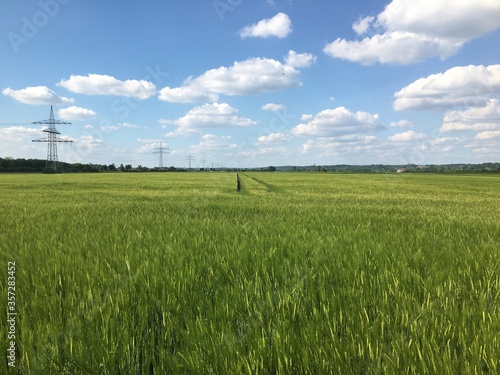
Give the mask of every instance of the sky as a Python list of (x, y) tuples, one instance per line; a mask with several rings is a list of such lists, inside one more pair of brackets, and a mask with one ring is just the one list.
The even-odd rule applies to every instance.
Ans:
[(186, 167), (191, 156), (193, 167), (258, 167), (287, 165), (484, 163), (500, 161), (500, 2), (496, 0), (371, 0), (307, 0), (119, 0), (1, 0), (0, 11), (0, 157), (46, 159), (47, 144), (31, 142), (44, 137), (43, 127), (32, 122), (48, 119), (53, 104), (55, 118), (72, 124), (56, 126), (61, 138), (74, 143), (58, 143), (59, 161), (156, 167), (160, 156), (154, 152), (160, 145), (170, 150), (163, 156), (164, 166)]

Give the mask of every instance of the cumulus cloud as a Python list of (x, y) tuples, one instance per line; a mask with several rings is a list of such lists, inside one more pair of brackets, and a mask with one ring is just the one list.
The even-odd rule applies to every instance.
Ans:
[(28, 87), (20, 90), (16, 90), (9, 88), (4, 89), (2, 92), (3, 95), (9, 96), (16, 100), (25, 104), (38, 105), (55, 105), (69, 103), (73, 103), (75, 99), (63, 97), (58, 95), (52, 90), (45, 86), (35, 86), (33, 87)]
[(232, 136), (218, 136), (211, 134), (204, 134), (201, 138), (201, 142), (195, 145), (191, 146), (191, 150), (197, 153), (206, 153), (204, 152), (210, 153), (214, 151), (229, 150), (237, 148), (237, 144), (230, 142)]
[(71, 106), (66, 108), (60, 109), (58, 111), (58, 115), (61, 119), (66, 120), (70, 120), (81, 121), (95, 118), (96, 114), (97, 113), (92, 110), (75, 106)]
[(203, 79), (200, 79), (199, 82), (191, 82), (194, 81), (190, 78), (183, 83), (184, 86), (175, 88), (166, 87), (160, 90), (159, 96), (159, 100), (170, 102), (181, 103), (188, 103), (208, 101), (209, 102), (218, 101), (218, 95), (214, 93), (206, 92), (202, 91), (202, 88), (199, 89), (195, 86), (202, 83)]
[(472, 107), (462, 111), (457, 111), (455, 110), (446, 112), (444, 116), (443, 123), (440, 130), (443, 132), (464, 130), (487, 131), (500, 129), (500, 101), (492, 98), (484, 107)]
[[(217, 101), (220, 94), (227, 95), (241, 95), (258, 94), (292, 88), (302, 85), (298, 77), (300, 73), (295, 66), (272, 59), (262, 58), (251, 58), (246, 60), (234, 62), (233, 66), (213, 69), (209, 70), (197, 77), (190, 77), (183, 82), (181, 86), (176, 88), (166, 87), (160, 90), (159, 100), (171, 102), (188, 102)], [(293, 64), (297, 64), (301, 67), (308, 66), (314, 61), (314, 56), (307, 54), (297, 54), (291, 50), (287, 57)]]
[(371, 26), (371, 25), (375, 19), (373, 16), (368, 16), (363, 18), (359, 18), (355, 23), (353, 23), (352, 27), (356, 34), (361, 35), (365, 34)]
[[(206, 166), (210, 164), (205, 161), (208, 160), (220, 160), (220, 158), (231, 164), (234, 159), (238, 145), (233, 141), (231, 136), (223, 136), (211, 134), (203, 134), (199, 142), (191, 145), (188, 149), (190, 154), (203, 155), (204, 161), (198, 160), (198, 166)], [(184, 153), (183, 158), (187, 150), (183, 150)]]
[(252, 126), (257, 123), (248, 118), (243, 117), (239, 115), (239, 111), (235, 108), (226, 103), (212, 103), (210, 104), (205, 104), (194, 108), (189, 111), (182, 117), (175, 120), (161, 120), (162, 123), (167, 124), (172, 124), (178, 127), (176, 131), (167, 134), (168, 136), (193, 134), (199, 129), (229, 128), (234, 127), (241, 127)]
[(394, 127), (409, 128), (413, 126), (413, 124), (411, 121), (404, 119), (396, 122), (392, 122), (390, 123), (390, 127)]
[(127, 123), (122, 123), (118, 125), (124, 128), (128, 128), (135, 129), (141, 128), (141, 126), (135, 124)]
[(285, 61), (286, 65), (299, 68), (304, 67), (308, 67), (315, 63), (317, 59), (314, 55), (309, 53), (305, 53), (299, 54), (292, 50), (290, 50), (285, 58)]
[(486, 131), (478, 133), (475, 138), (479, 140), (491, 139), (496, 138), (500, 138), (500, 130), (495, 130), (497, 131)]
[(307, 136), (326, 137), (339, 136), (348, 134), (365, 133), (386, 129), (381, 123), (378, 114), (371, 114), (367, 112), (363, 112), (359, 111), (354, 113), (344, 107), (339, 107), (334, 109), (327, 109), (317, 114), (306, 123), (299, 124), (292, 129), (293, 134), (301, 136)]
[(359, 20), (353, 24), (353, 29), (360, 35), (365, 33), (372, 27), (380, 32), (360, 40), (349, 41), (339, 38), (324, 47), (324, 52), (333, 57), (366, 64), (381, 63), (408, 64), (434, 57), (445, 59), (454, 54), (467, 42), (472, 39), (490, 32), (500, 27), (500, 3), (495, 0), (467, 0), (450, 2), (446, 0), (422, 0), (417, 2), (412, 0), (393, 0), (376, 19), (368, 17)]
[(365, 65), (370, 65), (377, 62), (384, 64), (398, 64), (405, 65), (421, 61), (436, 56), (444, 59), (455, 53), (462, 44), (451, 41), (444, 40), (431, 36), (423, 35), (402, 31), (395, 31), (382, 34), (378, 34), (360, 41), (349, 41), (339, 38), (325, 47), (324, 52), (330, 56), (361, 63)]
[(142, 80), (131, 80), (121, 81), (112, 76), (97, 74), (90, 74), (86, 76), (76, 75), (71, 75), (69, 79), (60, 81), (57, 85), (65, 88), (72, 92), (89, 95), (113, 95), (138, 98), (139, 99), (146, 99), (156, 94), (156, 88), (154, 84), (148, 81)]
[(393, 108), (398, 111), (405, 110), (440, 109), (466, 105), (471, 106), (477, 106), (486, 104), (492, 94), (496, 94), (500, 93), (500, 65), (480, 66), (469, 65), (471, 66), (458, 66), (450, 69), (443, 73), (435, 74), (417, 80), (394, 94), (395, 98)]
[(264, 145), (288, 142), (290, 139), (290, 134), (282, 132), (278, 132), (280, 133), (273, 133), (268, 135), (264, 135), (257, 138), (257, 145)]
[(421, 133), (417, 133), (412, 130), (411, 130), (391, 136), (389, 138), (390, 141), (401, 142), (408, 142), (419, 141), (423, 140), (427, 138), (427, 135)]
[(283, 111), (287, 108), (282, 104), (268, 103), (259, 108), (262, 110), (268, 111), (272, 111), (276, 112), (279, 111)]
[(167, 132), (167, 133), (163, 135), (168, 138), (171, 137), (186, 137), (199, 134), (199, 130), (195, 129), (179, 127), (174, 130), (170, 132)]
[(104, 125), (106, 126), (101, 126), (101, 128), (99, 129), (106, 131), (115, 131), (120, 129), (120, 127), (115, 125)]
[(0, 136), (4, 142), (6, 142), (9, 144), (23, 142), (30, 142), (29, 138), (31, 138), (37, 135), (39, 136), (44, 133), (42, 133), (41, 129), (31, 128), (26, 127), (22, 126), (12, 126), (8, 127), (0, 128)]
[(242, 38), (251, 37), (260, 37), (265, 38), (272, 37), (285, 38), (291, 33), (292, 29), (291, 27), (292, 25), (290, 18), (285, 14), (281, 12), (269, 19), (264, 19), (255, 24), (248, 26), (244, 27), (239, 33)]
[[(372, 154), (377, 147), (378, 138), (374, 136), (370, 136), (358, 134), (353, 134), (337, 137), (327, 137), (310, 139), (302, 145), (300, 152), (303, 154), (314, 154), (315, 157), (326, 158), (330, 161), (333, 156), (338, 160), (345, 157), (345, 155), (361, 154), (366, 155)], [(373, 160), (373, 156), (369, 157)]]
[(432, 35), (444, 38), (455, 38), (465, 40), (483, 35), (500, 27), (500, 4), (495, 0), (462, 0), (458, 2), (452, 2), (444, 0), (421, 0), (417, 2), (409, 0), (393, 0), (377, 18), (377, 23), (388, 30), (403, 30), (420, 34)]

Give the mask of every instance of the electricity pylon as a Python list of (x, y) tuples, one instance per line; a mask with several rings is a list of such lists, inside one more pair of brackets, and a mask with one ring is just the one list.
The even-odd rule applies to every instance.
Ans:
[(50, 113), (50, 118), (47, 120), (32, 122), (35, 124), (48, 125), (48, 127), (42, 131), (46, 133), (48, 137), (34, 140), (31, 142), (44, 142), (48, 143), (47, 156), (46, 167), (45, 165), (44, 173), (59, 173), (58, 164), (58, 160), (57, 143), (73, 143), (73, 141), (63, 139), (56, 137), (61, 133), (56, 129), (55, 125), (71, 125), (71, 123), (58, 120), (54, 118), (53, 108), (51, 104)]
[(187, 170), (191, 171), (191, 163), (195, 158), (190, 154), (187, 156), (186, 156), (185, 160), (188, 160), (189, 164), (189, 169)]
[(169, 149), (168, 147), (164, 147), (163, 148), (162, 143), (160, 140), (160, 147), (154, 148), (153, 150), (153, 154), (159, 154), (159, 168), (162, 169), (164, 168), (163, 161), (163, 154), (168, 154)]

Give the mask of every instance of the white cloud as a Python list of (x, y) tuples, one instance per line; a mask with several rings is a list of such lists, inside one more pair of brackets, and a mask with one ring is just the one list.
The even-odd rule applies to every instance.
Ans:
[(61, 119), (66, 120), (71, 120), (80, 121), (95, 118), (96, 114), (97, 113), (92, 110), (75, 106), (71, 106), (66, 108), (60, 109), (58, 111), (58, 115)]
[(392, 122), (390, 123), (390, 127), (397, 127), (406, 128), (410, 128), (414, 125), (413, 124), (411, 121), (404, 119), (396, 122)]
[(373, 16), (367, 16), (363, 18), (360, 17), (352, 26), (353, 30), (359, 35), (362, 35), (366, 33), (375, 19)]
[(108, 126), (103, 126), (99, 129), (106, 131), (115, 131), (120, 129), (120, 127), (119, 126), (111, 125), (106, 125)]
[(60, 81), (57, 85), (76, 93), (90, 95), (113, 95), (138, 98), (139, 99), (146, 99), (156, 94), (156, 88), (154, 84), (148, 81), (142, 80), (131, 80), (121, 81), (112, 76), (96, 74), (90, 74), (86, 76), (71, 75), (69, 79)]
[[(159, 99), (170, 102), (185, 102), (217, 101), (219, 94), (230, 95), (241, 95), (258, 94), (292, 88), (302, 85), (297, 76), (301, 73), (293, 66), (273, 59), (261, 58), (251, 58), (243, 61), (238, 61), (229, 67), (222, 67), (209, 70), (196, 78), (190, 77), (183, 82), (182, 86), (175, 88), (166, 87), (160, 90)], [(310, 54), (294, 54), (291, 50), (288, 55), (296, 57), (294, 63), (304, 64), (312, 59)]]
[(389, 137), (390, 142), (391, 141), (400, 142), (408, 142), (419, 141), (423, 140), (427, 138), (427, 135), (421, 133), (417, 133), (412, 130), (407, 131), (402, 133), (399, 133)]
[(27, 142), (31, 142), (31, 138), (37, 136), (41, 138), (43, 134), (41, 129), (24, 127), (22, 126), (14, 126), (10, 127), (0, 128), (0, 137), (2, 141), (10, 144), (12, 143)]
[(142, 144), (151, 143), (153, 145), (157, 145), (154, 147), (158, 147), (159, 145), (158, 139), (150, 138), (137, 138), (137, 142)]
[(399, 64), (403, 65), (418, 62), (438, 55), (442, 59), (449, 57), (461, 47), (462, 43), (454, 41), (450, 41), (426, 35), (422, 35), (404, 31), (394, 31), (368, 37), (360, 41), (349, 41), (339, 38), (324, 47), (324, 52), (333, 57), (356, 62), (366, 65), (370, 65), (378, 62), (384, 64)]
[(290, 134), (282, 132), (278, 132), (280, 133), (273, 133), (265, 136), (261, 136), (257, 138), (257, 145), (260, 145), (280, 143), (288, 142), (290, 139)]
[(472, 39), (490, 32), (500, 27), (500, 3), (495, 0), (465, 0), (459, 1), (437, 0), (393, 0), (377, 18), (376, 23), (373, 19), (366, 17), (353, 24), (354, 30), (359, 34), (365, 34), (372, 25), (381, 32), (361, 40), (349, 41), (339, 38), (325, 47), (324, 52), (333, 57), (359, 62), (363, 64), (383, 63), (408, 64), (434, 57), (446, 58), (454, 54), (467, 42)]
[[(352, 134), (338, 137), (329, 137), (310, 139), (302, 145), (300, 152), (303, 154), (313, 154), (317, 158), (330, 161), (333, 157), (337, 161), (344, 159), (347, 154), (351, 156), (356, 154), (361, 155), (373, 154), (378, 146), (377, 144), (378, 138), (374, 136), (369, 136), (358, 134)], [(373, 156), (370, 156), (371, 160), (373, 160)]]
[(377, 140), (377, 136), (371, 136), (359, 134), (347, 134), (349, 135), (345, 135), (338, 137), (332, 138), (334, 139), (338, 142), (357, 143), (362, 143), (367, 144)]
[(131, 129), (135, 128), (136, 129), (141, 128), (141, 126), (135, 124), (127, 123), (123, 123), (118, 125), (125, 128), (131, 128)]
[(164, 134), (164, 136), (168, 138), (173, 137), (186, 137), (199, 134), (199, 131), (196, 129), (187, 128), (181, 127), (179, 127), (174, 130), (170, 132)]
[(440, 109), (466, 105), (483, 105), (487, 103), (491, 94), (500, 94), (500, 65), (480, 66), (469, 65), (471, 66), (458, 66), (450, 69), (443, 73), (435, 74), (417, 80), (394, 94), (396, 99), (393, 105), (394, 110), (401, 110)]
[(286, 108), (283, 104), (267, 103), (260, 108), (261, 110), (270, 111), (284, 111)]
[(468, 130), (483, 131), (500, 129), (500, 100), (492, 99), (483, 107), (472, 107), (463, 111), (449, 111), (445, 113), (442, 126), (440, 130), (443, 132), (462, 130)]
[(160, 90), (159, 100), (170, 102), (181, 103), (188, 103), (208, 101), (211, 102), (218, 100), (218, 95), (213, 93), (200, 91), (196, 87), (192, 87), (189, 85), (196, 86), (197, 83), (192, 84), (190, 79), (189, 79), (182, 84), (186, 86), (174, 88), (166, 87)]
[(9, 96), (20, 102), (27, 104), (36, 105), (55, 105), (67, 103), (73, 103), (74, 99), (59, 96), (52, 90), (45, 86), (35, 86), (33, 87), (29, 87), (20, 90), (16, 90), (9, 88), (4, 89), (2, 92), (3, 95)]
[[(204, 134), (201, 138), (200, 142), (189, 147), (189, 153), (197, 155), (204, 155), (204, 157), (214, 158), (218, 158), (222, 155), (225, 155), (224, 160), (232, 160), (234, 157), (234, 153), (238, 146), (237, 144), (232, 142), (232, 136), (219, 136), (212, 134)], [(198, 158), (198, 164), (201, 164), (200, 160)]]
[(317, 59), (313, 54), (307, 53), (297, 54), (294, 50), (290, 50), (285, 58), (285, 63), (290, 66), (300, 68), (304, 67), (308, 67), (315, 63)]
[(487, 139), (500, 138), (500, 130), (495, 130), (497, 131), (486, 131), (478, 133), (475, 138), (481, 140)]
[(436, 0), (421, 0), (417, 2), (410, 0), (393, 0), (377, 18), (377, 24), (390, 31), (403, 30), (420, 34), (431, 35), (448, 39), (460, 39), (465, 41), (485, 34), (494, 30), (500, 26), (500, 3), (495, 0), (464, 0), (458, 1)]
[(251, 37), (260, 37), (264, 38), (271, 37), (285, 38), (290, 34), (292, 30), (291, 26), (292, 24), (290, 18), (285, 14), (280, 12), (275, 16), (269, 19), (264, 19), (255, 24), (243, 28), (239, 33), (242, 38)]
[[(94, 153), (96, 148), (101, 148), (103, 147), (108, 148), (104, 144), (104, 140), (100, 138), (95, 137), (92, 135), (82, 135), (78, 138), (70, 138), (74, 143), (74, 147), (72, 151), (78, 150), (78, 154), (77, 158), (80, 162), (83, 156), (84, 162), (88, 157), (89, 155)], [(66, 160), (74, 158), (75, 155), (71, 155), (71, 153), (66, 152)], [(71, 160), (74, 162), (77, 160)], [(107, 152), (105, 154), (107, 157)]]
[(333, 109), (327, 109), (317, 114), (308, 122), (304, 124), (300, 124), (291, 130), (296, 135), (305, 136), (328, 137), (350, 134), (371, 132), (381, 130), (386, 128), (380, 123), (379, 115), (359, 111), (354, 113), (344, 107), (340, 107)]
[(194, 108), (189, 111), (182, 117), (175, 120), (161, 120), (162, 123), (170, 123), (179, 127), (173, 132), (168, 133), (167, 136), (186, 135), (194, 134), (199, 129), (229, 128), (234, 127), (241, 127), (252, 126), (257, 123), (251, 120), (251, 119), (239, 116), (238, 110), (226, 103), (214, 103), (210, 104), (205, 104)]

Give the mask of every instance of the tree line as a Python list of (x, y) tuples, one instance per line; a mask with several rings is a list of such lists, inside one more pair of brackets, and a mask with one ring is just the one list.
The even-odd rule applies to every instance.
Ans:
[[(326, 165), (320, 166), (316, 165), (310, 166), (272, 166), (261, 168), (243, 168), (231, 169), (221, 168), (217, 170), (236, 171), (242, 170), (251, 171), (264, 171), (273, 172), (277, 171), (306, 172), (355, 173), (390, 173), (394, 172), (409, 173), (500, 173), (500, 163), (482, 163), (480, 164), (446, 164), (436, 165), (432, 164), (423, 166), (411, 164), (405, 165), (385, 165), (381, 164), (363, 165)], [(63, 173), (87, 173), (110, 172), (186, 172), (186, 169), (178, 168), (172, 166), (162, 169), (156, 168), (151, 168), (139, 165), (135, 168), (130, 164), (122, 164), (118, 165), (112, 164), (73, 163), (59, 162), (58, 167), (59, 171)], [(12, 172), (17, 173), (44, 173), (46, 165), (46, 160), (36, 159), (15, 159), (10, 157), (0, 158), (0, 173)]]

